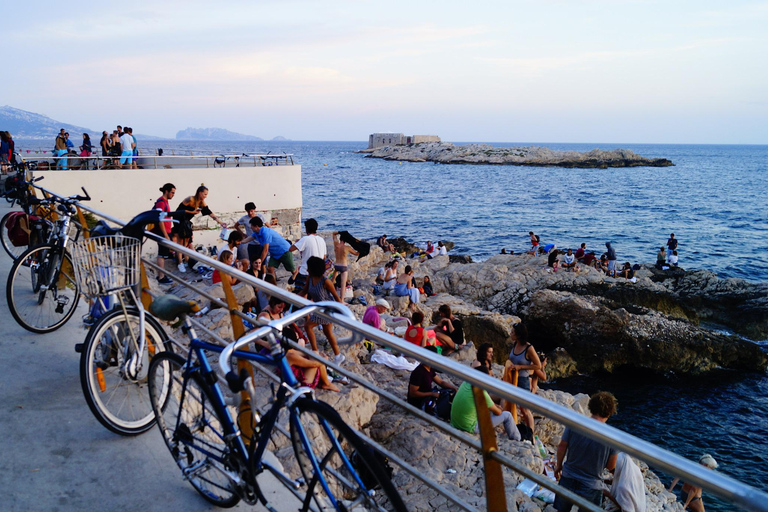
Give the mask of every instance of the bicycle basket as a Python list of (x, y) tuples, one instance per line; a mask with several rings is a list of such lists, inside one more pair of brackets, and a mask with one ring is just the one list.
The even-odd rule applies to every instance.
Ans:
[(80, 289), (81, 293), (92, 298), (127, 289), (137, 285), (140, 281), (140, 267), (141, 241), (135, 238), (118, 235), (93, 237), (75, 242), (70, 247), (77, 283)]

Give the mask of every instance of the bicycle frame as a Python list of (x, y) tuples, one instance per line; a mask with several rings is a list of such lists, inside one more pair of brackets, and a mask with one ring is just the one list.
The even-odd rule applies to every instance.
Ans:
[[(258, 499), (267, 503), (254, 477), (266, 469), (286, 484), (297, 490), (304, 482), (300, 479), (294, 480), (263, 459), (271, 434), (277, 422), (280, 410), (288, 408), (300, 397), (307, 394), (312, 395), (312, 389), (302, 385), (296, 379), (274, 332), (325, 306), (350, 315), (335, 302), (320, 302), (301, 309), (254, 331), (226, 348), (199, 340), (189, 318), (184, 318), (184, 329), (190, 340), (190, 348), (184, 368), (181, 401), (183, 405), (190, 376), (199, 371), (212, 389), (215, 401), (212, 405), (222, 421), (223, 441), (236, 452), (235, 456), (245, 463), (246, 475)], [(282, 379), (273, 404), (261, 419), (252, 404), (252, 412), (258, 428), (258, 442), (246, 446), (238, 427), (228, 410), (218, 379), (209, 377), (216, 375), (205, 354), (206, 350), (218, 353), (221, 369), (230, 372), (228, 362), (232, 356), (240, 359), (275, 366), (280, 369)], [(359, 487), (364, 488), (363, 482), (332, 433), (329, 425), (324, 423), (323, 427), (334, 441), (337, 452)], [(266, 355), (234, 349), (235, 344), (241, 347), (257, 339), (266, 337), (271, 345), (270, 355)], [(321, 475), (321, 465), (312, 452), (310, 443), (303, 428), (299, 428), (300, 441), (308, 454), (316, 474)], [(198, 446), (194, 447), (222, 465), (221, 469), (236, 483), (242, 482), (241, 477), (224, 468), (216, 455)], [(253, 405), (256, 399), (256, 391), (250, 376), (243, 382)], [(321, 477), (319, 481), (334, 507), (338, 508), (338, 504), (325, 479)], [(180, 415), (174, 428), (179, 427)], [(248, 496), (240, 495), (247, 501)]]

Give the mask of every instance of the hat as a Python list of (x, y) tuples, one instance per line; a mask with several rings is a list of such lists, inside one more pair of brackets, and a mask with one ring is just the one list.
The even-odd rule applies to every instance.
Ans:
[(709, 454), (704, 454), (699, 458), (699, 463), (711, 469), (716, 469), (718, 466), (718, 464), (714, 458)]
[(388, 310), (391, 310), (391, 307), (389, 303), (385, 299), (381, 298), (376, 300), (375, 305), (384, 307), (385, 308)]

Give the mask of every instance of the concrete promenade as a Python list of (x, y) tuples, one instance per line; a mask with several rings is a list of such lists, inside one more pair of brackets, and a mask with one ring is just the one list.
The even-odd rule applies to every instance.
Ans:
[[(10, 257), (0, 248), (0, 276), (4, 291), (0, 296), (0, 491), (3, 495), (0, 510), (9, 512), (98, 510), (103, 511), (196, 511), (219, 510), (204, 500), (182, 476), (166, 447), (156, 427), (138, 437), (122, 437), (108, 431), (94, 418), (84, 399), (79, 378), (79, 355), (74, 350), (75, 344), (83, 341), (86, 334), (80, 322), (84, 309), (81, 305), (68, 324), (53, 333), (42, 335), (30, 333), (16, 324), (7, 307), (5, 283), (12, 264)], [(260, 478), (273, 505), (281, 511), (290, 500), (290, 494), (268, 475)], [(235, 510), (266, 510), (261, 506), (249, 507), (241, 503)], [(1, 199), (0, 217), (9, 211), (8, 203)]]

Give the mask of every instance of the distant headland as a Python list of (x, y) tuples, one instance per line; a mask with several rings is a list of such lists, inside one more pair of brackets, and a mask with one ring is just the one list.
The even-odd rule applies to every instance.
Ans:
[(474, 144), (459, 146), (446, 142), (426, 142), (416, 144), (390, 145), (362, 150), (361, 153), (368, 153), (367, 157), (410, 162), (431, 162), (445, 164), (477, 164), (535, 166), (543, 167), (550, 166), (573, 168), (645, 167), (661, 167), (674, 166), (673, 162), (664, 158), (649, 158), (643, 157), (627, 149), (604, 150), (596, 149), (588, 152), (566, 151), (558, 151), (543, 147), (496, 147), (485, 144)]

